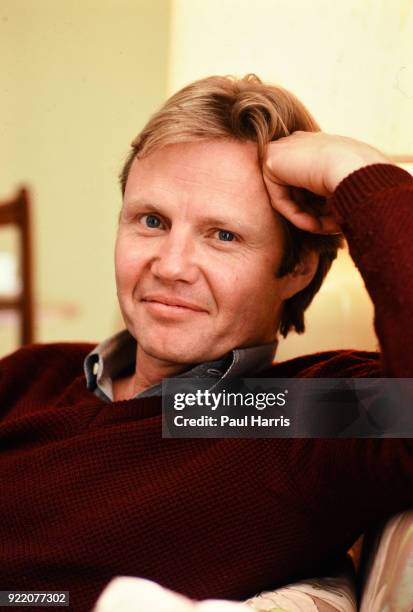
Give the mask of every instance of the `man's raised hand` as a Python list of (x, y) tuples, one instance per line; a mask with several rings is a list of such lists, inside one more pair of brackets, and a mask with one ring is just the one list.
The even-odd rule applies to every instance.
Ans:
[(340, 182), (351, 173), (365, 166), (378, 163), (389, 163), (388, 159), (380, 152), (369, 145), (353, 139), (319, 132), (309, 132), (297, 131), (290, 135), (268, 144), (267, 151), (263, 166), (263, 176), (273, 207), (293, 224), (306, 231), (317, 233), (339, 233), (340, 229), (331, 211), (328, 199), (320, 205), (321, 198), (317, 199), (318, 206), (311, 208), (311, 198), (305, 196), (303, 189), (325, 198), (331, 196)]

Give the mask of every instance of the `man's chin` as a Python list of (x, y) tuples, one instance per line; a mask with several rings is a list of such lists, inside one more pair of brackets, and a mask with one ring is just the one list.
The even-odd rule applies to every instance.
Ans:
[(162, 350), (158, 350), (153, 347), (149, 347), (145, 352), (151, 357), (159, 361), (161, 361), (172, 366), (184, 366), (188, 368), (197, 363), (203, 362), (203, 359), (199, 357), (196, 353), (186, 353), (183, 357), (183, 355), (170, 350), (166, 351)]
[(191, 342), (186, 344), (182, 342), (172, 345), (165, 346), (164, 344), (157, 342), (150, 342), (138, 338), (137, 339), (139, 348), (144, 351), (147, 356), (170, 365), (183, 366), (187, 368), (194, 365), (219, 359), (222, 355), (218, 355), (213, 349), (209, 350), (205, 346), (201, 352), (201, 342), (195, 345)]

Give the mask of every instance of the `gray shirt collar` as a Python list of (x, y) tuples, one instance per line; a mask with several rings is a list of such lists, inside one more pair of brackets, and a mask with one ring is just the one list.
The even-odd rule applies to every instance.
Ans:
[[(84, 361), (84, 371), (86, 378), (87, 388), (106, 401), (113, 401), (113, 394), (112, 381), (119, 377), (131, 374), (135, 371), (135, 365), (137, 342), (126, 329), (101, 342), (94, 350), (87, 355)], [(277, 346), (277, 342), (245, 348), (234, 349), (221, 358), (217, 360), (197, 365), (179, 375), (180, 377), (209, 378), (215, 379), (217, 382), (227, 378), (241, 377), (246, 374), (250, 375), (271, 365)], [(162, 394), (162, 385), (159, 383), (137, 394), (136, 398), (158, 396)]]

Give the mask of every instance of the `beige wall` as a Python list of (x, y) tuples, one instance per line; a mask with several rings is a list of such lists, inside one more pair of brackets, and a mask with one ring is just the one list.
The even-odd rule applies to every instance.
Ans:
[[(0, 155), (0, 198), (9, 197), (18, 184), (25, 183), (31, 187), (34, 199), (36, 285), (39, 305), (37, 336), (40, 341), (101, 339), (112, 332), (117, 320), (112, 254), (120, 196), (117, 184), (117, 174), (130, 142), (153, 110), (165, 98), (169, 25), (169, 0), (0, 0), (1, 122)], [(0, 322), (0, 355), (12, 349), (13, 331), (10, 319), (4, 316)]]
[[(408, 153), (413, 157), (413, 3), (409, 0), (310, 0), (207, 0), (173, 0), (171, 43), (168, 86), (169, 93), (197, 78), (213, 74), (234, 74), (240, 76), (252, 71), (267, 80), (283, 85), (298, 95), (315, 115), (324, 130), (365, 140), (390, 153)], [(350, 347), (375, 350), (377, 344), (372, 325), (372, 307), (360, 277), (348, 255), (342, 253), (325, 285), (310, 309), (306, 334), (302, 336), (292, 335), (279, 346), (278, 357), (282, 359), (317, 350)]]

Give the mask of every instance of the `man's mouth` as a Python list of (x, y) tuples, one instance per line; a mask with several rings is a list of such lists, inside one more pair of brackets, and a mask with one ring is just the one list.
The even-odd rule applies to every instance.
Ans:
[(197, 304), (183, 299), (170, 296), (157, 295), (149, 295), (144, 297), (142, 301), (156, 308), (158, 304), (160, 308), (164, 307), (165, 311), (169, 309), (171, 311), (173, 310), (177, 312), (181, 311), (206, 312), (206, 310)]

